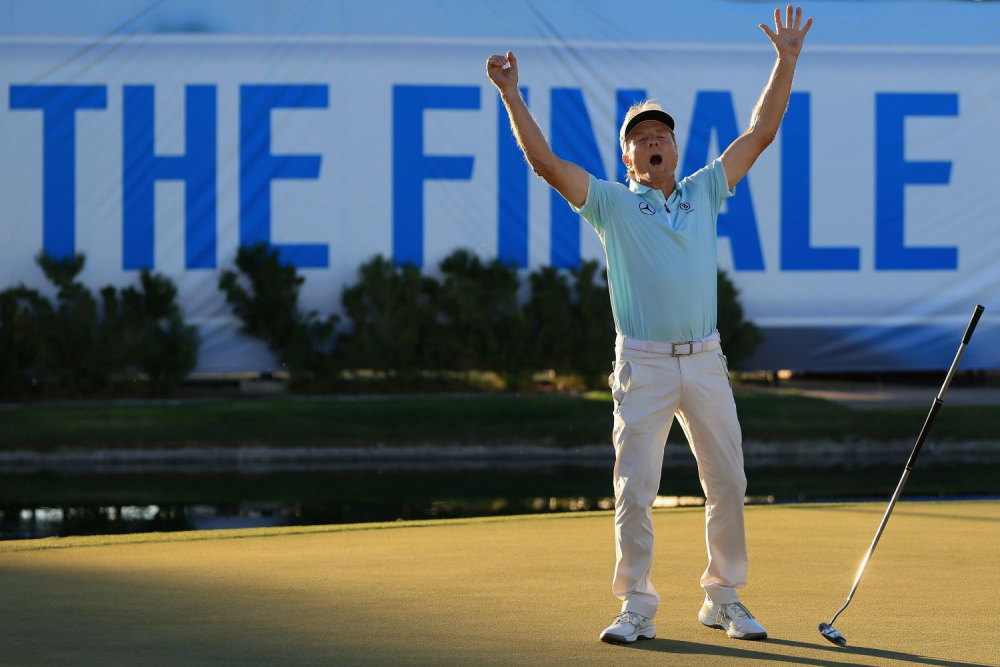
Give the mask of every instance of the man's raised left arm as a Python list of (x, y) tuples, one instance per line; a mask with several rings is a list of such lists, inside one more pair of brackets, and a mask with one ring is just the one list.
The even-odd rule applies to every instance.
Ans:
[(761, 23), (759, 27), (765, 32), (777, 51), (777, 58), (769, 80), (754, 108), (749, 128), (726, 149), (721, 158), (727, 176), (729, 189), (733, 188), (746, 174), (759, 156), (775, 138), (788, 104), (795, 67), (804, 39), (812, 24), (812, 18), (801, 24), (802, 9), (787, 5), (784, 26), (782, 22), (781, 9), (775, 9), (775, 32)]

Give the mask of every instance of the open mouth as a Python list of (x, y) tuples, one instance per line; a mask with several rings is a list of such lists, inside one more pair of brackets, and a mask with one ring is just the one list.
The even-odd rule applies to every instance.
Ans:
[(662, 156), (658, 155), (653, 155), (650, 159), (650, 164), (654, 166), (659, 166), (662, 162)]

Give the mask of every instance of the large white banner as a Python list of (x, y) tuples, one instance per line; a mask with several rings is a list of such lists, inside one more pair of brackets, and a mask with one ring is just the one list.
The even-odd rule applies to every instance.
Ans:
[[(531, 270), (546, 265), (573, 267), (583, 258), (605, 258), (598, 238), (545, 183), (530, 174), (513, 141), (501, 103), (485, 75), (486, 56), (512, 48), (518, 57), (523, 94), (557, 153), (609, 181), (623, 178), (616, 128), (626, 107), (638, 98), (657, 98), (676, 119), (681, 177), (710, 161), (745, 128), (775, 59), (771, 45), (739, 46), (434, 38), (146, 36), (123, 38), (5, 38), (0, 46), (0, 285), (47, 286), (33, 258), (43, 248), (56, 255), (87, 253), (84, 281), (91, 287), (131, 284), (145, 265), (174, 279), (186, 317), (202, 330), (203, 343), (197, 372), (261, 370), (274, 363), (262, 344), (243, 338), (217, 286), (218, 272), (231, 265), (239, 244), (268, 240), (306, 276), (303, 307), (339, 313), (342, 286), (355, 281), (358, 265), (378, 253), (433, 270), (457, 246)], [(996, 124), (1000, 107), (1000, 50), (806, 45), (799, 62), (792, 98), (781, 131), (719, 215), (719, 262), (739, 286), (746, 313), (769, 337), (750, 366), (810, 370), (933, 369), (948, 366), (976, 302), (987, 307), (963, 368), (1000, 368), (1000, 334), (1000, 194), (992, 165), (1000, 147)]]

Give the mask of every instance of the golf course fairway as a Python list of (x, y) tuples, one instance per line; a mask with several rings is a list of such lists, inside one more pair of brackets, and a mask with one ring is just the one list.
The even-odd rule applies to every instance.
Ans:
[(598, 635), (620, 608), (610, 591), (614, 555), (612, 514), (604, 512), (385, 524), (369, 524), (0, 542), (0, 666), (216, 665), (712, 665), (1000, 665), (1000, 501), (899, 503), (851, 604), (834, 624), (850, 641), (845, 649), (826, 642), (816, 629), (842, 606), (886, 503), (749, 506), (746, 512), (751, 579), (741, 598), (768, 629), (768, 641), (742, 642), (700, 625), (696, 617), (703, 596), (697, 580), (705, 565), (703, 509), (675, 509), (654, 512), (657, 551), (652, 578), (661, 595), (656, 639), (622, 647), (599, 643)]

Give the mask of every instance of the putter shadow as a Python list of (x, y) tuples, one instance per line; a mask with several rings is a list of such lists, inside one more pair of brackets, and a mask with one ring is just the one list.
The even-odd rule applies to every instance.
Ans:
[(810, 643), (779, 639), (767, 639), (768, 643), (771, 643), (799, 648), (810, 648), (831, 653), (848, 653), (878, 658), (897, 660), (924, 665), (931, 665), (943, 667), (992, 667), (986, 663), (975, 663), (942, 659), (888, 650), (848, 645), (843, 648), (836, 648), (832, 646), (824, 646), (817, 641), (816, 645)]
[(658, 638), (650, 641), (637, 642), (623, 647), (629, 649), (667, 653), (677, 655), (692, 655), (711, 656), (744, 660), (756, 660), (823, 667), (856, 667), (859, 662), (834, 659), (834, 655), (841, 655), (846, 658), (861, 655), (872, 658), (895, 660), (905, 663), (943, 667), (992, 667), (985, 663), (973, 663), (930, 658), (913, 654), (860, 647), (834, 648), (802, 642), (770, 638), (766, 640), (766, 645), (777, 645), (816, 650), (823, 653), (815, 656), (796, 656), (782, 655), (749, 648), (734, 647)]

